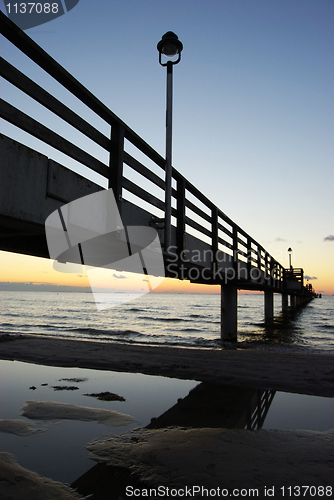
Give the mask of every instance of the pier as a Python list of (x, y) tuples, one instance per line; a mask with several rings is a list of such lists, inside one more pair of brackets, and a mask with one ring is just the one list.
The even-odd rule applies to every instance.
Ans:
[[(61, 164), (5, 135), (0, 135), (0, 250), (50, 258), (45, 233), (45, 221), (50, 214), (64, 205), (81, 197), (112, 188), (124, 226), (154, 227), (158, 232), (163, 251), (165, 276), (197, 283), (221, 286), (221, 339), (233, 341), (237, 340), (237, 290), (264, 291), (264, 317), (267, 322), (273, 321), (274, 311), (274, 294), (281, 294), (283, 313), (307, 303), (316, 296), (311, 285), (304, 286), (304, 271), (299, 267), (286, 269), (243, 229), (233, 221), (204, 194), (192, 184), (176, 169), (172, 167), (170, 244), (165, 243), (166, 205), (165, 199), (166, 183), (164, 176), (166, 160), (62, 67), (57, 62), (4, 15), (0, 13), (1, 34), (53, 79), (54, 83), (70, 92), (74, 102), (79, 101), (106, 123), (110, 132), (107, 137), (78, 114), (2, 57), (0, 63), (1, 76), (24, 94), (26, 99), (33, 99), (46, 110), (90, 140), (84, 149), (29, 115), (8, 102), (0, 99), (0, 116), (9, 123), (24, 131), (68, 158), (68, 163)], [(87, 150), (92, 141), (107, 153), (109, 160), (104, 163)], [(73, 159), (79, 163), (87, 175), (75, 173), (70, 166)], [(101, 184), (91, 181), (91, 172), (100, 175)]]

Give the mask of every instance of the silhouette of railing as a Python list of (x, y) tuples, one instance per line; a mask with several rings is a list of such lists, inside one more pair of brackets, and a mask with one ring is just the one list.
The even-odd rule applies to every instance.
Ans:
[[(165, 159), (160, 155), (48, 54), (4, 15), (0, 12), (0, 21), (1, 33), (14, 45), (107, 124), (110, 130), (110, 137), (106, 136), (71, 109), (4, 59), (0, 59), (0, 74), (4, 79), (105, 150), (108, 154), (109, 160), (107, 165), (69, 140), (4, 100), (0, 100), (0, 116), (12, 124), (100, 175), (108, 181), (108, 188), (112, 188), (121, 212), (123, 199), (135, 198), (135, 204), (149, 206), (149, 212), (158, 217), (164, 215), (165, 207), (164, 196), (165, 184), (164, 177)], [(212, 251), (213, 258), (212, 266), (219, 258), (220, 252), (228, 255), (236, 272), (242, 266), (246, 273), (246, 278), (240, 277), (239, 281), (249, 281), (252, 272), (252, 284), (279, 290), (284, 288), (284, 268), (264, 248), (216, 206), (198, 189), (173, 168), (172, 211), (172, 224), (175, 228), (175, 252), (180, 256), (185, 249), (185, 234), (191, 234), (208, 244)], [(143, 162), (135, 157), (138, 152), (140, 157), (144, 156)], [(124, 165), (129, 167), (130, 176), (124, 170)], [(138, 181), (130, 177), (134, 171), (137, 177)], [(145, 183), (149, 183), (150, 188), (144, 188)]]
[(249, 430), (254, 430), (263, 426), (265, 419), (276, 393), (276, 391), (270, 390), (258, 390), (257, 393), (255, 406), (252, 411), (249, 406), (249, 412), (245, 428)]

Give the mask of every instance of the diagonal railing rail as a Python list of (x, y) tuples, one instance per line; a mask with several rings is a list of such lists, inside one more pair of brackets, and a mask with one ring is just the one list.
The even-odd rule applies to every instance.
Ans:
[[(108, 187), (113, 190), (121, 211), (122, 201), (132, 196), (139, 204), (144, 202), (152, 214), (158, 216), (164, 215), (165, 207), (164, 197), (165, 183), (163, 173), (166, 160), (119, 118), (26, 34), (0, 11), (0, 27), (2, 35), (76, 98), (106, 123), (110, 131), (109, 138), (45, 89), (4, 59), (0, 57), (0, 74), (8, 82), (99, 146), (108, 153), (109, 161), (105, 163), (58, 133), (4, 100), (0, 99), (0, 117), (96, 173), (107, 179)], [(279, 290), (284, 286), (284, 268), (264, 248), (216, 206), (198, 189), (173, 167), (172, 210), (172, 221), (175, 231), (175, 247), (178, 257), (186, 250), (185, 237), (188, 233), (208, 244), (212, 251), (213, 261), (219, 258), (220, 253), (228, 254), (236, 271), (241, 264), (247, 271), (247, 276), (251, 276), (251, 271), (257, 270), (252, 281)], [(137, 160), (135, 151), (145, 160)]]

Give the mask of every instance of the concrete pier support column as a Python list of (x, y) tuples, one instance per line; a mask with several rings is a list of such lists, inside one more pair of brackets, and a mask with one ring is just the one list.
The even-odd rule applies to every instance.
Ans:
[(289, 308), (288, 295), (289, 294), (282, 294), (282, 311), (283, 313), (287, 313)]
[(294, 295), (290, 295), (290, 304), (291, 308), (295, 308), (296, 306), (296, 296)]
[(237, 341), (237, 287), (233, 285), (221, 285), (221, 339), (225, 341)]
[(264, 296), (264, 306), (265, 320), (268, 321), (273, 321), (274, 313), (274, 296), (273, 292), (269, 291), (265, 291)]

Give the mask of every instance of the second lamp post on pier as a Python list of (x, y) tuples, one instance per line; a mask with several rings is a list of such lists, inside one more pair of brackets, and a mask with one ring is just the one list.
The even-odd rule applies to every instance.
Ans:
[(290, 246), (287, 251), (289, 256), (289, 269), (292, 270), (292, 249)]
[[(157, 48), (159, 52), (159, 63), (163, 66), (167, 67), (166, 105), (166, 145), (165, 168), (165, 215), (164, 238), (164, 249), (167, 253), (171, 244), (171, 217), (172, 171), (172, 116), (173, 82), (173, 65), (179, 63), (181, 59), (181, 52), (183, 48), (183, 44), (179, 40), (177, 35), (170, 31), (165, 33), (157, 45)], [(162, 56), (168, 59), (166, 62), (162, 62)], [(172, 59), (176, 57), (176, 61)]]

